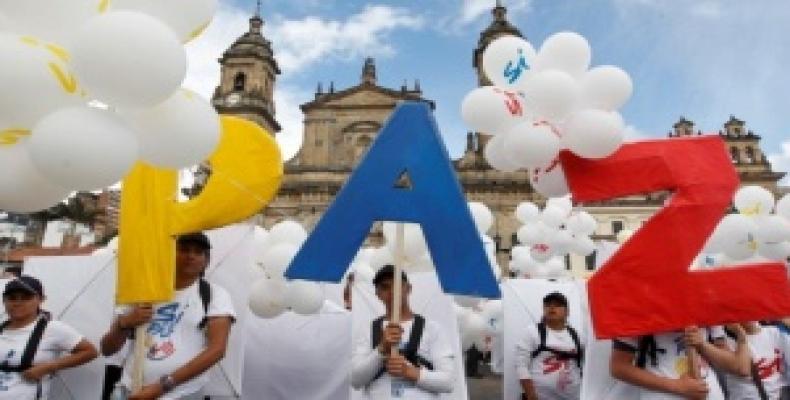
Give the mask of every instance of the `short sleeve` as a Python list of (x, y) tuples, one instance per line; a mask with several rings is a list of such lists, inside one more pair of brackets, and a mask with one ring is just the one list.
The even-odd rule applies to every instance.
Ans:
[(236, 319), (236, 315), (230, 295), (224, 288), (216, 284), (210, 283), (211, 289), (211, 299), (206, 316), (211, 317), (219, 317), (226, 316), (230, 317), (234, 320)]
[(83, 336), (73, 328), (60, 321), (50, 321), (47, 327), (48, 334), (52, 337), (54, 346), (59, 350), (71, 352), (84, 338)]
[(536, 326), (533, 324), (526, 328), (523, 335), (516, 344), (516, 370), (519, 380), (532, 379), (530, 369), (530, 365), (532, 361), (532, 353), (536, 350), (539, 345), (539, 335)]

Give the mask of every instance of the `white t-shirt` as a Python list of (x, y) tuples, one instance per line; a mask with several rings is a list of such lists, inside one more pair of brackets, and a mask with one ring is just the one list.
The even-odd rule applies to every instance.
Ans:
[[(211, 317), (229, 316), (235, 318), (235, 314), (230, 296), (224, 288), (211, 283), (211, 300), (208, 308), (208, 312), (204, 312), (197, 281), (192, 286), (176, 291), (173, 301), (156, 305), (148, 331), (152, 342), (144, 362), (144, 385), (155, 383), (164, 375), (170, 374), (191, 360), (206, 348), (207, 342), (205, 330), (197, 328), (204, 316)], [(208, 370), (202, 374), (175, 387), (173, 391), (167, 394), (163, 399), (177, 399), (199, 391), (209, 382)], [(125, 361), (123, 383), (128, 386), (131, 381), (129, 373), (133, 363), (133, 357), (127, 356)], [(131, 355), (132, 346), (125, 346), (127, 354)]]
[[(83, 340), (83, 336), (69, 326), (59, 321), (49, 321), (43, 334), (33, 361), (34, 365), (54, 360), (71, 351)], [(0, 362), (8, 362), (8, 365), (15, 366), (20, 365), (23, 352), (36, 324), (35, 321), (25, 327), (16, 329), (5, 328), (0, 336)], [(31, 400), (36, 398), (37, 384), (23, 379), (20, 373), (12, 372), (0, 372), (0, 400)], [(41, 379), (42, 389), (42, 399), (46, 399), (48, 394), (52, 376), (48, 375)]]
[[(434, 365), (432, 370), (421, 367), (420, 378), (416, 383), (400, 378), (393, 378), (385, 371), (378, 379), (372, 380), (384, 365), (386, 359), (378, 350), (372, 347), (369, 330), (359, 338), (355, 344), (352, 362), (352, 385), (357, 388), (365, 388), (365, 394), (372, 400), (386, 399), (431, 400), (439, 398), (439, 393), (452, 391), (454, 386), (455, 368), (453, 351), (439, 325), (432, 321), (426, 320), (417, 354)], [(405, 348), (411, 333), (414, 319), (400, 323), (403, 330), (401, 344), (401, 349)], [(387, 323), (385, 320), (381, 327), (386, 327)]]
[[(523, 338), (516, 344), (517, 360), (517, 373), (520, 380), (528, 379), (532, 381), (539, 399), (556, 400), (565, 400), (578, 399), (580, 395), (581, 377), (581, 370), (575, 359), (562, 359), (550, 351), (542, 351), (533, 358), (532, 353), (540, 346), (540, 336), (536, 323), (526, 326)], [(571, 335), (567, 329), (559, 331), (546, 327), (546, 346), (555, 350), (572, 353), (576, 353), (576, 346)]]
[[(682, 332), (674, 332), (654, 335), (657, 348), (656, 357), (657, 365), (653, 365), (649, 356), (647, 357), (646, 370), (656, 375), (672, 379), (677, 379), (689, 372), (688, 360)], [(700, 374), (705, 380), (709, 389), (707, 400), (724, 400), (724, 395), (713, 371), (707, 364), (704, 359), (700, 358)], [(683, 400), (683, 398), (677, 395), (640, 388), (640, 400)], [(636, 351), (638, 347), (639, 338), (621, 338), (616, 341), (627, 345)], [(718, 337), (714, 332), (711, 337)]]
[[(781, 391), (783, 384), (782, 375), (785, 352), (787, 338), (774, 327), (761, 327), (758, 333), (746, 336), (752, 356), (752, 360), (757, 366), (758, 372), (769, 399), (774, 400), (780, 399)], [(745, 400), (760, 400), (758, 391), (751, 377), (740, 377), (728, 374), (726, 378), (728, 393), (732, 399)], [(734, 340), (727, 338), (727, 343), (730, 349), (734, 350), (737, 346)]]

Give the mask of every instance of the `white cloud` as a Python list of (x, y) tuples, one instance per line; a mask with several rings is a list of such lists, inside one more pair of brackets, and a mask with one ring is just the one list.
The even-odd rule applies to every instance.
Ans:
[(283, 159), (287, 160), (293, 157), (302, 145), (303, 137), (303, 115), (298, 106), (309, 98), (310, 94), (299, 90), (298, 88), (283, 86), (276, 90), (274, 96), (276, 111), (276, 117), (282, 128), (281, 132), (277, 134), (276, 140), (281, 148)]
[(627, 125), (624, 129), (623, 134), (624, 132), (624, 142), (631, 142), (638, 141), (651, 138), (651, 135), (639, 129), (632, 125)]
[(298, 71), (317, 61), (325, 61), (326, 57), (344, 59), (358, 58), (363, 55), (378, 55), (383, 56), (392, 55), (395, 50), (388, 42), (388, 35), (398, 29), (418, 30), (423, 26), (424, 20), (404, 9), (379, 5), (368, 6), (359, 13), (352, 15), (345, 21), (326, 20), (312, 15), (300, 20), (276, 20), (266, 28), (266, 35), (274, 44), (278, 62), (285, 73)]
[(786, 185), (790, 186), (790, 141), (784, 141), (781, 146), (781, 153), (777, 153), (769, 154), (768, 158), (773, 170), (776, 171), (788, 172), (784, 179), (779, 183), (782, 185)]
[(721, 3), (713, 1), (706, 1), (694, 4), (689, 10), (691, 14), (700, 17), (712, 19), (716, 19), (722, 17), (723, 11), (721, 7)]

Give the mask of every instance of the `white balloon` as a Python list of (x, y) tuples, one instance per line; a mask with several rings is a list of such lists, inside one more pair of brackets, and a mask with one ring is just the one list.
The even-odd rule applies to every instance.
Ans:
[(565, 217), (569, 216), (572, 210), (573, 206), (570, 196), (562, 196), (560, 197), (554, 197), (547, 199), (546, 206), (548, 207), (552, 206), (557, 207), (565, 211)]
[(583, 235), (575, 235), (572, 242), (570, 243), (569, 250), (575, 254), (582, 256), (587, 256), (591, 254), (595, 251), (595, 245), (593, 241), (590, 237)]
[(307, 233), (304, 227), (297, 222), (290, 220), (284, 220), (272, 226), (269, 232), (268, 242), (270, 246), (278, 244), (285, 243), (300, 247), (307, 237)]
[(504, 172), (513, 172), (519, 169), (519, 165), (512, 163), (505, 153), (504, 134), (492, 137), (487, 144), (484, 150), (484, 157), (490, 166), (495, 169)]
[(757, 226), (753, 218), (750, 218), (741, 214), (731, 214), (725, 216), (718, 224), (705, 247), (707, 253), (716, 253), (720, 252), (724, 253), (726, 248), (731, 247), (737, 242), (748, 240), (750, 235), (755, 237), (757, 230)]
[(283, 279), (284, 273), (287, 269), (290, 263), (298, 251), (298, 246), (288, 243), (279, 243), (274, 245), (263, 254), (262, 261), (269, 277), (273, 279)]
[(553, 278), (559, 278), (564, 276), (567, 274), (564, 262), (561, 258), (553, 257), (546, 261), (544, 265), (545, 270), (544, 271), (545, 277), (550, 279)]
[(550, 228), (559, 228), (565, 221), (567, 214), (565, 210), (557, 206), (551, 205), (546, 206), (541, 214), (541, 220), (544, 224)]
[(53, 181), (62, 186), (83, 190), (93, 190), (106, 187), (120, 181), (132, 167), (138, 156), (138, 144), (134, 135), (120, 118), (112, 112), (84, 107), (73, 107), (59, 110), (43, 118), (34, 126), (29, 144), (32, 159), (38, 169)]
[(573, 32), (560, 32), (551, 36), (545, 40), (540, 48), (536, 64), (536, 68), (540, 70), (557, 69), (575, 76), (581, 76), (589, 67), (591, 59), (591, 49), (589, 44), (583, 36)]
[(81, 27), (91, 18), (106, 10), (101, 1), (93, 0), (0, 0), (0, 8), (8, 20), (7, 29), (21, 34), (39, 37), (45, 40), (52, 41), (66, 45), (70, 44)]
[(522, 245), (516, 245), (511, 248), (511, 258), (514, 260), (522, 260), (527, 258), (530, 257), (529, 251), (530, 251), (529, 247)]
[(375, 249), (370, 260), (370, 264), (374, 272), (374, 273), (380, 269), (385, 265), (390, 264), (394, 264), (394, 258), (390, 250), (387, 246), (382, 246), (382, 247)]
[(494, 135), (506, 132), (524, 120), (526, 108), (525, 101), (521, 95), (513, 91), (490, 86), (483, 86), (475, 89), (468, 93), (462, 101), (461, 110), (461, 115), (466, 125), (478, 132)]
[(23, 140), (14, 145), (6, 146), (0, 145), (0, 170), (6, 172), (0, 174), (0, 209), (6, 211), (24, 213), (42, 210), (54, 205), (69, 195), (71, 190), (52, 182), (39, 172), (31, 160), (27, 147), (27, 140)]
[(784, 218), (788, 221), (790, 221), (790, 194), (785, 194), (776, 204), (775, 208), (776, 210), (776, 214)]
[(551, 233), (551, 229), (545, 225), (542, 221), (537, 222), (524, 225), (517, 230), (517, 237), (520, 243), (531, 246), (540, 242), (545, 239), (545, 237)]
[(591, 235), (597, 230), (597, 222), (593, 216), (584, 211), (571, 213), (566, 222), (566, 227), (575, 234), (584, 235)]
[(122, 114), (133, 128), (140, 142), (140, 158), (156, 166), (174, 169), (186, 168), (199, 163), (208, 158), (214, 151), (220, 139), (220, 118), (215, 109), (199, 95), (187, 89), (181, 89), (164, 102), (150, 108), (126, 112)]
[(494, 220), (494, 217), (491, 211), (485, 204), (478, 202), (468, 202), (468, 206), (469, 208), (476, 226), (481, 234), (484, 234), (488, 232), (493, 224)]
[(762, 216), (767, 215), (773, 210), (775, 202), (773, 194), (766, 189), (760, 186), (743, 186), (736, 192), (733, 200), (735, 208), (742, 214), (747, 215), (758, 215)]
[(536, 51), (530, 43), (520, 37), (507, 35), (509, 36), (503, 36), (491, 42), (486, 48), (483, 54), (482, 62), (484, 71), (486, 75), (493, 84), (504, 87), (516, 87), (526, 80), (530, 72), (529, 69), (532, 65), (536, 56)]
[(372, 283), (375, 273), (370, 264), (363, 262), (357, 262), (352, 264), (350, 270), (353, 271), (355, 281), (359, 282), (363, 282)]
[(554, 256), (555, 254), (552, 247), (547, 243), (538, 243), (532, 246), (530, 250), (530, 254), (533, 259), (539, 262), (545, 262)]
[(488, 332), (495, 335), (503, 333), (504, 325), (504, 314), (502, 300), (490, 300), (482, 303), (480, 315), (481, 315), (486, 323)]
[(785, 261), (790, 255), (790, 242), (780, 242), (778, 243), (760, 243), (758, 250), (760, 255), (770, 260), (781, 261)]
[(264, 278), (253, 283), (250, 289), (250, 294), (248, 302), (250, 310), (257, 316), (261, 318), (273, 318), (278, 316), (284, 312), (286, 307), (284, 302), (285, 300), (286, 282), (279, 280)]
[[(420, 225), (415, 223), (404, 223), (404, 254), (406, 258), (413, 261), (419, 259), (423, 254), (427, 253), (428, 249)], [(383, 234), (390, 253), (394, 255), (396, 251), (397, 227), (397, 223), (387, 221), (383, 223)]]
[(526, 224), (539, 221), (540, 212), (539, 208), (532, 202), (521, 202), (517, 207), (515, 211), (515, 216), (522, 224)]
[(580, 90), (579, 86), (574, 78), (570, 75), (564, 72), (557, 70), (546, 70), (537, 73), (531, 77), (524, 88), (526, 99), (530, 105), (534, 107), (534, 115), (539, 119), (546, 119), (550, 122), (559, 122), (565, 119), (577, 105), (579, 100)]
[(558, 131), (546, 123), (537, 123), (528, 121), (514, 127), (504, 137), (504, 145), (505, 155), (509, 161), (516, 165), (524, 167), (538, 167), (547, 164), (557, 157), (560, 149), (560, 140)]
[(187, 42), (199, 36), (212, 20), (217, 8), (217, 0), (169, 0), (165, 1), (157, 0), (112, 0), (111, 5), (112, 10), (127, 10), (143, 12), (160, 20), (172, 28), (183, 42)]
[(482, 300), (481, 298), (463, 295), (453, 295), (456, 304), (462, 307), (473, 308), (479, 305)]
[(575, 112), (566, 123), (562, 140), (563, 145), (581, 157), (597, 159), (607, 157), (616, 151), (621, 145), (624, 139), (624, 121), (618, 113), (591, 109)]
[(530, 169), (530, 182), (536, 191), (546, 197), (558, 197), (568, 195), (569, 189), (562, 168), (558, 161), (551, 161), (553, 162), (543, 167)]
[(556, 255), (564, 255), (568, 253), (573, 245), (574, 239), (572, 235), (567, 229), (561, 229), (555, 233), (553, 237), (550, 238), (549, 242)]
[(321, 308), (324, 302), (324, 294), (322, 288), (319, 284), (312, 282), (300, 280), (296, 280), (288, 282), (284, 296), (284, 304), (294, 312), (301, 315), (312, 315), (317, 313)]
[(615, 66), (605, 65), (596, 67), (586, 72), (581, 81), (582, 106), (607, 111), (615, 111), (625, 104), (632, 94), (633, 88), (633, 84), (629, 75), (621, 69)]
[(0, 132), (9, 129), (28, 131), (38, 120), (59, 108), (81, 104), (83, 99), (80, 95), (80, 90), (66, 62), (68, 58), (67, 53), (61, 48), (34, 38), (26, 38), (13, 34), (0, 34), (0, 59), (4, 60), (0, 73)]
[(138, 12), (124, 11), (113, 11), (94, 18), (87, 22), (77, 35), (73, 48), (73, 65), (79, 79), (92, 96), (105, 103), (119, 107), (127, 108), (150, 107), (164, 101), (178, 89), (186, 74), (186, 53), (180, 41), (172, 30), (157, 19)]
[(777, 215), (769, 215), (754, 219), (757, 224), (757, 236), (761, 242), (772, 242), (772, 243), (790, 240), (790, 222)]

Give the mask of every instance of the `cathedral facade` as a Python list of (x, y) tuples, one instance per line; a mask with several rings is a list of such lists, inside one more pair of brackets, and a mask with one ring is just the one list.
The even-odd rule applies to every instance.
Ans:
[[(332, 83), (327, 89), (319, 85), (312, 100), (300, 106), (305, 118), (303, 144), (297, 155), (286, 163), (284, 181), (277, 197), (262, 213), (260, 222), (267, 227), (285, 219), (298, 220), (310, 230), (330, 204), (399, 101), (420, 101), (434, 107), (434, 102), (424, 96), (418, 81), (394, 89), (378, 85), (375, 61), (369, 58), (364, 61), (358, 85), (337, 91)], [(273, 134), (281, 129), (275, 117), (273, 91), (279, 70), (270, 42), (261, 35), (262, 19), (257, 15), (250, 19), (250, 29), (234, 43), (219, 59), (222, 66), (221, 80), (211, 101), (220, 113), (240, 116), (253, 120)], [(514, 215), (515, 208), (523, 201), (532, 201), (540, 205), (546, 200), (532, 188), (527, 171), (507, 173), (492, 169), (483, 158), (483, 150), (489, 138), (484, 132), (469, 132), (467, 136), (465, 152), (453, 164), (468, 200), (485, 203), (494, 214), (495, 222), (489, 234), (494, 240), (500, 265), (507, 265), (511, 248), (518, 244), (516, 232), (520, 226)], [(747, 129), (743, 121), (731, 116), (718, 134), (727, 142), (734, 163), (744, 185), (761, 185), (778, 195), (777, 183), (785, 173), (774, 172), (759, 145), (760, 137)], [(667, 193), (655, 193), (582, 206), (597, 218), (600, 226), (593, 238), (613, 240), (620, 230), (638, 228), (663, 205)], [(492, 13), (492, 22), (481, 34), (472, 55), (472, 67), (476, 70), (479, 86), (491, 84), (482, 72), (482, 54), (488, 44), (502, 35), (524, 35), (507, 20), (507, 9), (498, 2)], [(569, 257), (565, 262), (575, 275), (584, 276), (595, 267), (595, 255), (588, 257)], [(693, 122), (681, 117), (669, 133), (669, 137), (700, 135)], [(381, 240), (380, 228), (375, 226), (368, 243), (379, 244)]]

